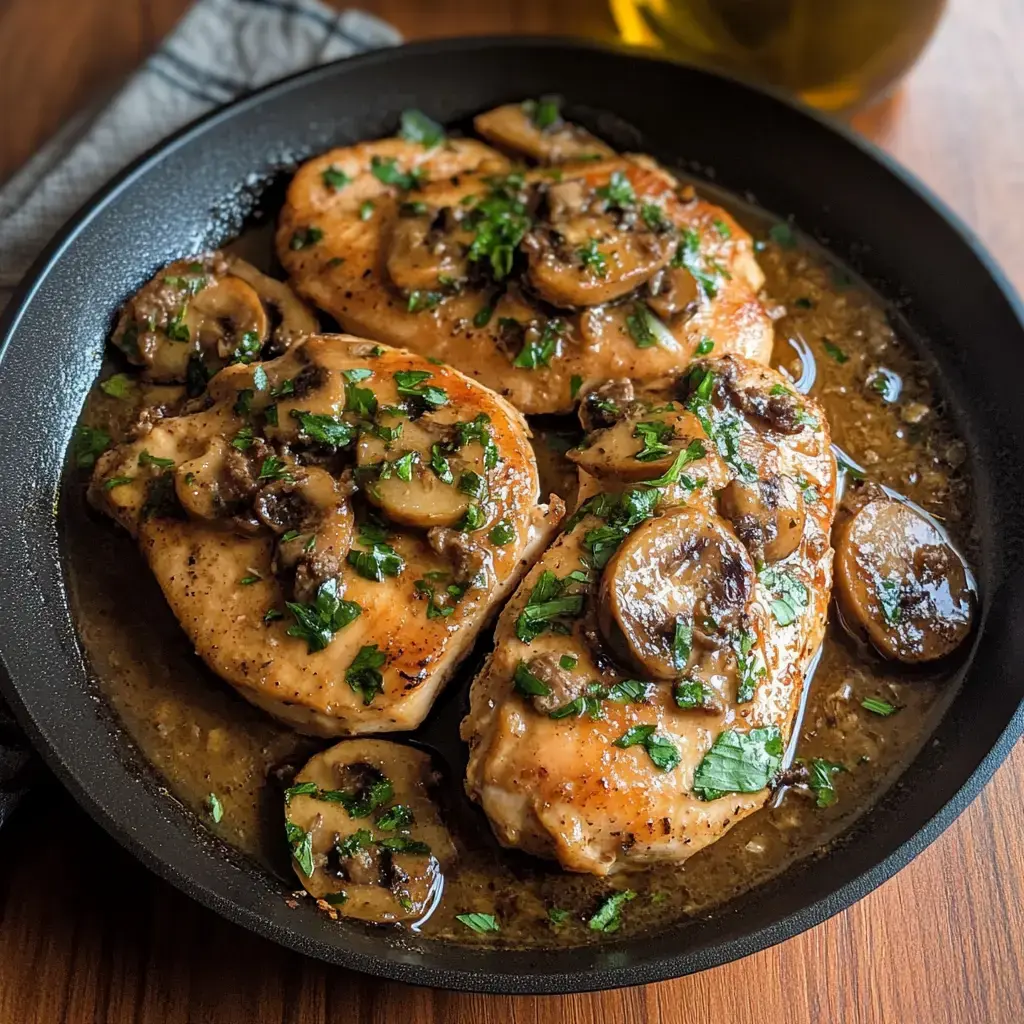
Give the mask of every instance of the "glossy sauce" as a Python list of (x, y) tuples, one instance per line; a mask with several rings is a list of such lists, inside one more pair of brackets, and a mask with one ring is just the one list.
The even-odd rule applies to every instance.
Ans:
[[(824, 757), (847, 768), (834, 779), (839, 800), (823, 809), (803, 785), (781, 789), (770, 803), (682, 866), (607, 880), (562, 873), (552, 865), (496, 847), (484, 816), (463, 797), (461, 764), (436, 763), (442, 774), (440, 802), (460, 852), (458, 865), (446, 878), (443, 898), (428, 920), (416, 926), (423, 934), (465, 942), (538, 946), (600, 941), (586, 923), (605, 895), (628, 884), (639, 895), (624, 907), (621, 937), (699, 914), (776, 875), (792, 862), (818, 853), (874, 801), (926, 741), (953, 694), (945, 683), (955, 667), (909, 672), (884, 661), (842, 630), (833, 606), (826, 639), (802, 712), (802, 726), (786, 757)], [(86, 506), (82, 480), (63, 494), (61, 508), (68, 576), (81, 640), (97, 681), (145, 759), (151, 762), (174, 796), (197, 814), (216, 835), (279, 876), (287, 888), (295, 888), (282, 831), (281, 782), (325, 742), (296, 735), (247, 704), (196, 658), (129, 537)], [(965, 472), (966, 454), (910, 345), (894, 334), (882, 303), (817, 254), (795, 246), (788, 231), (777, 228), (758, 254), (767, 278), (766, 292), (785, 314), (777, 318), (774, 363), (823, 403), (835, 442), (871, 479), (905, 496), (937, 519), (970, 561), (971, 486)], [(547, 418), (534, 424), (544, 495), (553, 490), (572, 502), (573, 474), (562, 454), (579, 430), (574, 421)], [(95, 390), (86, 409), (86, 422), (106, 425), (116, 439), (132, 420), (134, 405)], [(434, 711), (456, 721), (475, 663), (472, 658)], [(456, 913), (495, 913), (502, 931), (479, 936), (455, 920)], [(258, 263), (269, 247), (264, 231), (244, 240), (244, 255)], [(870, 696), (898, 706), (898, 713), (880, 718), (860, 706)], [(768, 222), (739, 212), (756, 237), (767, 238)], [(215, 825), (206, 806), (212, 792), (223, 806), (223, 819)], [(551, 907), (570, 912), (558, 926), (547, 918)]]

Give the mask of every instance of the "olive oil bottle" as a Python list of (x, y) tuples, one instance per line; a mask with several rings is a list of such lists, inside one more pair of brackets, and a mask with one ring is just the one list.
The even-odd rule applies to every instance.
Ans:
[(813, 106), (831, 112), (851, 111), (884, 94), (917, 59), (940, 19), (946, 0), (610, 0), (611, 9), (625, 42), (662, 49), (670, 55), (791, 92)]

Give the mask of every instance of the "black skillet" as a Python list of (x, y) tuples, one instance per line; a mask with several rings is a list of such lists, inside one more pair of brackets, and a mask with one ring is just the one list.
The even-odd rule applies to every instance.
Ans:
[[(1020, 571), (1024, 525), (1024, 312), (1004, 278), (972, 236), (915, 181), (870, 146), (773, 97), (690, 68), (564, 41), (502, 38), (431, 42), (354, 58), (276, 84), (194, 124), (136, 164), (86, 206), (39, 260), (3, 320), (0, 371), (0, 599), (6, 698), (48, 763), (87, 811), (145, 864), (216, 911), (256, 932), (312, 956), (400, 981), (493, 992), (568, 992), (655, 981), (717, 965), (768, 946), (824, 920), (880, 884), (934, 840), (978, 792), (1024, 730), (1024, 588)], [(777, 880), (694, 922), (653, 935), (586, 948), (521, 952), (458, 947), (331, 922), (309, 906), (287, 907), (283, 883), (232, 856), (130, 761), (124, 738), (102, 704), (83, 664), (66, 599), (55, 509), (71, 432), (100, 363), (103, 342), (118, 304), (164, 262), (223, 242), (236, 233), (265, 190), (297, 161), (333, 146), (392, 133), (399, 110), (416, 105), (440, 121), (455, 124), (496, 103), (549, 93), (562, 94), (591, 127), (622, 147), (641, 149), (788, 217), (863, 274), (928, 342), (927, 356), (970, 450), (980, 548), (977, 572), (983, 603), (973, 654), (956, 684), (960, 690), (926, 748), (878, 804), (823, 858), (797, 865)]]

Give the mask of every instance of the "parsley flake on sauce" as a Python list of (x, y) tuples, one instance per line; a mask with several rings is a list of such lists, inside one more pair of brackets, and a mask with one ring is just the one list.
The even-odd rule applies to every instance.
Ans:
[(440, 124), (418, 109), (408, 109), (402, 112), (400, 121), (399, 136), (406, 141), (420, 144), (429, 149), (434, 148), (445, 140), (445, 130)]
[(456, 914), (456, 920), (471, 930), (478, 933), (499, 932), (501, 927), (493, 914), (475, 913)]
[(621, 911), (625, 904), (635, 899), (637, 895), (635, 891), (627, 889), (613, 893), (604, 900), (595, 913), (588, 921), (588, 928), (593, 931), (612, 933), (618, 931), (622, 923)]
[(730, 729), (719, 734), (714, 743), (698, 765), (694, 775), (693, 790), (699, 799), (709, 801), (730, 793), (755, 793), (768, 786), (780, 769), (783, 752), (782, 736), (777, 726), (770, 726), (743, 732)]

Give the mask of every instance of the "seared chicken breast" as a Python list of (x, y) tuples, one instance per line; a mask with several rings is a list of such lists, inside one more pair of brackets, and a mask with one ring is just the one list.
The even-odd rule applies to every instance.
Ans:
[(108, 451), (96, 462), (90, 499), (135, 535), (176, 617), (207, 664), (254, 703), (302, 731), (329, 736), (416, 728), (497, 604), (546, 541), (561, 515), (561, 503), (539, 505), (537, 472), (525, 422), (505, 401), (450, 368), (355, 338), (329, 335), (308, 338), (274, 361), (230, 366), (215, 376), (192, 412), (143, 424), (135, 440)]
[(487, 136), (543, 160), (569, 160), (552, 169), (511, 169), (497, 152), (470, 140), (431, 140), (433, 146), (393, 138), (333, 151), (307, 162), (292, 180), (277, 232), (277, 252), (297, 291), (351, 331), (445, 360), (500, 393), (526, 414), (570, 411), (582, 390), (613, 376), (651, 382), (680, 371), (697, 353), (734, 354), (767, 363), (772, 343), (772, 324), (757, 294), (763, 282), (749, 234), (724, 210), (703, 200), (647, 157), (618, 155), (562, 122), (542, 128), (503, 109), (477, 119)]
[(766, 802), (788, 740), (810, 662), (822, 640), (831, 584), (832, 556), (829, 539), (834, 511), (836, 468), (823, 411), (772, 370), (732, 357), (698, 363), (667, 395), (606, 405), (607, 417), (570, 456), (582, 467), (581, 504), (562, 533), (527, 577), (500, 616), (494, 653), (474, 682), (462, 733), (470, 748), (467, 791), (484, 808), (501, 843), (558, 860), (566, 869), (603, 875), (644, 864), (684, 861)]
[(285, 283), (270, 277), (239, 258), (216, 252), (173, 262), (159, 272), (124, 305), (111, 339), (133, 365), (141, 367), (143, 379), (159, 383), (188, 383), (191, 392), (200, 393), (210, 375), (231, 362), (251, 363), (262, 357), (281, 354), (296, 341), (319, 330), (315, 316)]

